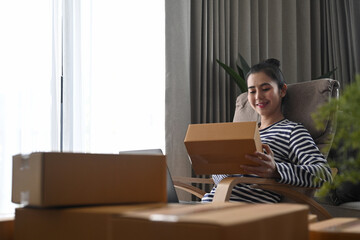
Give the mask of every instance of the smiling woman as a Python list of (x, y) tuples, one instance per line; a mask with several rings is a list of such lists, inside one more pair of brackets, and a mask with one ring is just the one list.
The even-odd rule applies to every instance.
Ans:
[[(270, 59), (253, 66), (246, 77), (249, 89), (248, 100), (251, 106), (261, 117), (259, 133), (263, 147), (263, 151), (253, 153), (245, 156), (247, 159), (256, 164), (240, 165), (249, 174), (245, 175), (238, 174), (234, 175), (212, 175), (216, 185), (223, 179), (229, 176), (244, 177), (244, 176), (257, 177), (272, 178), (281, 183), (297, 186), (306, 187), (319, 187), (324, 183), (332, 180), (330, 169), (323, 155), (320, 151), (309, 133), (302, 124), (293, 122), (285, 118), (282, 112), (282, 100), (286, 94), (287, 86), (284, 81), (279, 67), (281, 63), (274, 59)], [(238, 184), (232, 189), (230, 200), (235, 201), (255, 203), (275, 203), (281, 201), (281, 196), (277, 193), (266, 190), (254, 188), (251, 184)], [(202, 201), (207, 202), (212, 201), (217, 187), (214, 187), (211, 192), (204, 195)]]
[(279, 67), (280, 67), (279, 61), (275, 59), (269, 59), (252, 67), (247, 75), (247, 82), (249, 91), (248, 98), (249, 102), (253, 108), (258, 112), (261, 117), (261, 125), (259, 129), (263, 129), (283, 119), (284, 118), (283, 114), (281, 110), (282, 104), (282, 99), (286, 96), (287, 85), (286, 85)]

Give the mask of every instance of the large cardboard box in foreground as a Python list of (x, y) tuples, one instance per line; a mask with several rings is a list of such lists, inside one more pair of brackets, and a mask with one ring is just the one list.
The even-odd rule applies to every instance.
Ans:
[(306, 205), (284, 204), (256, 204), (228, 205), (217, 205), (214, 203), (201, 206), (184, 207), (181, 209), (174, 208), (127, 213), (113, 220), (111, 226), (112, 240), (118, 240), (125, 239), (130, 240), (147, 239), (166, 240), (170, 239), (175, 240), (195, 240), (199, 239), (216, 240), (248, 239), (255, 240), (304, 240), (308, 239), (308, 209)]
[(56, 152), (46, 153), (38, 152), (40, 153), (33, 153), (27, 156), (21, 155), (17, 155), (13, 157), (12, 202), (27, 205), (41, 207), (64, 206), (130, 203), (166, 202), (166, 160), (164, 155), (141, 155), (107, 154), (63, 153)]
[(183, 204), (160, 204), (107, 206), (57, 209), (41, 209), (21, 208), (16, 210), (15, 225), (15, 240), (22, 240), (36, 239), (41, 240), (58, 240), (62, 239), (71, 240), (93, 240), (97, 239), (106, 240), (117, 240), (121, 239), (132, 240), (151, 239), (158, 240), (179, 239), (193, 240), (197, 239), (224, 240), (230, 239), (275, 240), (308, 240), (308, 207), (304, 205), (292, 204), (256, 204), (228, 203), (198, 204), (193, 205)]
[(325, 240), (329, 239), (334, 240), (360, 240), (360, 218), (333, 218), (328, 220), (322, 221), (316, 223), (310, 224), (309, 229), (310, 236), (310, 240)]
[(184, 142), (192, 163), (192, 167), (196, 174), (230, 174), (245, 173), (240, 167), (241, 164), (246, 164), (253, 165), (255, 164), (245, 158), (245, 154), (252, 154), (256, 151), (262, 151), (262, 147), (258, 127), (256, 122), (234, 122), (230, 123), (195, 124), (189, 124)]

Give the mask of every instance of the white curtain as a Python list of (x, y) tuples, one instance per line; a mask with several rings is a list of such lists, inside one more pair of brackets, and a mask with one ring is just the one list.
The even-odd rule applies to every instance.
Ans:
[[(91, 63), (91, 55), (92, 51), (91, 46), (91, 23), (92, 5), (93, 1), (71, 0), (59, 0), (61, 5), (62, 21), (62, 62), (61, 66), (62, 82), (62, 113), (58, 118), (62, 121), (60, 133), (60, 148), (62, 151), (79, 152), (90, 151), (88, 144), (87, 145), (90, 130), (89, 121), (89, 114), (91, 106), (90, 101), (91, 75), (90, 71)], [(57, 85), (61, 93), (61, 79), (59, 79)]]
[(157, 148), (165, 149), (164, 133), (165, 65), (164, 2), (140, 0), (133, 2), (126, 2), (110, 0), (74, 1), (64, 0), (64, 7), (64, 74), (64, 151), (116, 153), (122, 150)]
[(49, 151), (53, 149), (52, 120), (53, 105), (51, 93), (52, 65), (52, 1), (39, 1), (15, 0), (13, 1), (0, 1), (0, 30), (1, 34), (0, 41), (0, 214), (12, 212), (15, 205), (11, 203), (11, 190), (12, 156), (19, 153), (28, 153), (34, 151)]
[(89, 116), (84, 117), (90, 127), (88, 149), (94, 152), (112, 152), (116, 153), (121, 150), (160, 148), (164, 150), (165, 146), (165, 128), (164, 123), (165, 103), (165, 1), (155, 1), (141, 0), (133, 1), (93, 0), (92, 12), (91, 47), (92, 51), (91, 74), (90, 110)]
[[(164, 107), (165, 103), (165, 1), (153, 1), (141, 0), (128, 2), (112, 0), (65, 0), (39, 1), (16, 0), (0, 2), (0, 29), (2, 36), (0, 40), (0, 198), (0, 213), (12, 213), (15, 205), (11, 203), (11, 189), (12, 155), (37, 151), (58, 151), (116, 153), (122, 150), (153, 148), (165, 149)], [(63, 105), (60, 104), (63, 91)]]
[[(191, 119), (190, 108), (190, 67), (189, 63), (190, 55), (190, 0), (166, 0), (166, 125), (166, 146), (167, 160), (172, 176), (191, 176), (191, 166), (184, 143), (186, 131)], [(182, 191), (178, 191), (180, 199), (185, 200), (190, 200), (190, 197)]]

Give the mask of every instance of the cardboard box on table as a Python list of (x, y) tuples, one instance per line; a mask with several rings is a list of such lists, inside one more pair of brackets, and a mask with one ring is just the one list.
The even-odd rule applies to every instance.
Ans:
[(241, 164), (246, 164), (253, 165), (255, 164), (245, 158), (245, 154), (252, 154), (256, 151), (262, 152), (262, 145), (259, 133), (257, 122), (232, 122), (230, 123), (194, 124), (190, 124), (187, 131), (184, 142), (192, 163), (192, 167), (197, 174), (230, 174), (245, 173), (240, 167)]
[(174, 204), (160, 204), (105, 206), (57, 209), (43, 209), (21, 208), (16, 210), (15, 225), (15, 240), (22, 240), (35, 239), (40, 240), (47, 239), (58, 240), (62, 239), (73, 240), (84, 239), (89, 240), (96, 239), (109, 240), (128, 239), (152, 239), (156, 240), (181, 239), (193, 240), (198, 239), (209, 239), (224, 240), (228, 239), (277, 240), (308, 240), (308, 207), (304, 205), (292, 204), (255, 204), (229, 203), (188, 205)]
[(325, 240), (329, 239), (334, 240), (360, 240), (360, 218), (333, 218), (328, 220), (322, 221), (316, 223), (310, 224), (309, 228), (310, 240)]
[(31, 206), (42, 207), (108, 204), (131, 203), (166, 202), (166, 161), (165, 156), (159, 155), (92, 154), (78, 153), (58, 153), (54, 152), (44, 153), (40, 152), (38, 153), (33, 153), (27, 156), (21, 155), (17, 155), (13, 157), (13, 167), (12, 200), (15, 203), (20, 203)]

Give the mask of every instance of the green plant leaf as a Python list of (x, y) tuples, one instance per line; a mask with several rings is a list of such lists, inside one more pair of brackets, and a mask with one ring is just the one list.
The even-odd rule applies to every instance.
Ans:
[(334, 68), (334, 69), (316, 78), (313, 79), (317, 80), (315, 79), (329, 78), (334, 74), (337, 69), (338, 68)]
[(239, 88), (240, 88), (241, 92), (247, 92), (247, 85), (244, 79), (234, 70), (230, 67), (220, 61), (221, 60), (216, 59), (217, 63), (228, 73), (235, 82)]
[(336, 117), (336, 132), (333, 140), (332, 149), (336, 150), (337, 156), (333, 159), (329, 159), (329, 164), (337, 168), (339, 172), (334, 179), (333, 183), (325, 184), (321, 190), (321, 195), (326, 195), (330, 189), (335, 188), (348, 181), (360, 183), (360, 125), (357, 124), (360, 118), (360, 111), (358, 105), (360, 101), (360, 75), (357, 75), (355, 81), (345, 87), (339, 99), (333, 99), (328, 103), (320, 107), (317, 112), (312, 115), (313, 118), (317, 127), (322, 128), (327, 121), (330, 113), (337, 112)]
[(240, 75), (243, 79), (245, 79), (245, 75), (243, 71), (239, 65), (236, 65), (238, 71)]
[(244, 74), (244, 79), (245, 77), (250, 70), (250, 67), (246, 61), (242, 56), (240, 53), (238, 54), (242, 70)]

